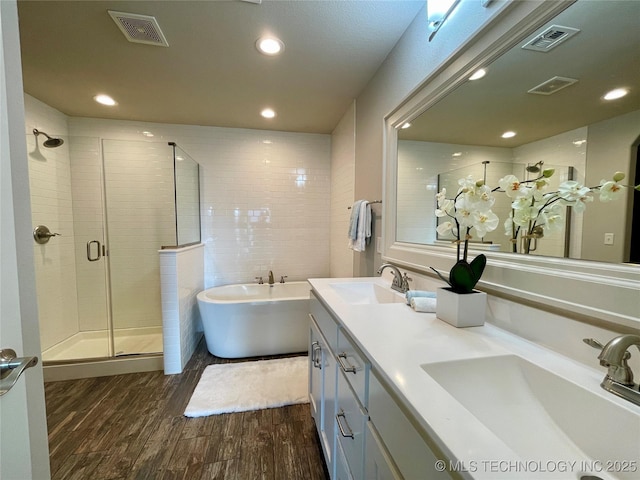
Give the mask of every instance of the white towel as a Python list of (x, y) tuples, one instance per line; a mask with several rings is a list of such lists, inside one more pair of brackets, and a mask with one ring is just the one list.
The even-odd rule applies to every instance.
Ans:
[(407, 305), (410, 305), (411, 299), (414, 298), (419, 297), (436, 298), (436, 292), (429, 291), (413, 290), (408, 290), (405, 294), (406, 299), (407, 301)]
[[(365, 251), (367, 239), (371, 237), (371, 208), (368, 201), (362, 201), (359, 205), (359, 212), (357, 216), (357, 231), (355, 239), (349, 238), (349, 247), (350, 248), (357, 252)], [(356, 205), (354, 204), (353, 208), (355, 209)]]
[(352, 205), (348, 233), (348, 238), (351, 240), (356, 240), (357, 236), (358, 226), (358, 220), (360, 213), (360, 206), (366, 200), (358, 200)]
[(412, 308), (417, 312), (436, 313), (436, 298), (422, 297), (415, 297), (410, 300)]

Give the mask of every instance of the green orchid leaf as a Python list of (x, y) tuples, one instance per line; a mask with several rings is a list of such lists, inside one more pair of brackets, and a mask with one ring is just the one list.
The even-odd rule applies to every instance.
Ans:
[(454, 292), (459, 293), (470, 293), (477, 282), (475, 275), (468, 262), (464, 260), (460, 260), (451, 269), (449, 278), (449, 282)]
[(485, 254), (480, 254), (475, 258), (471, 261), (470, 266), (474, 274), (475, 279), (476, 283), (478, 282), (481, 277), (486, 265), (487, 261)]

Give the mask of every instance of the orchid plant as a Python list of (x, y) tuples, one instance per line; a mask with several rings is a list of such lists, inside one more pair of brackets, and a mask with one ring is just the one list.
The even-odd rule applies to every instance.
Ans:
[[(586, 208), (587, 203), (592, 202), (597, 191), (601, 202), (614, 201), (622, 196), (625, 188), (630, 186), (619, 183), (625, 178), (624, 172), (616, 172), (610, 180), (602, 180), (598, 186), (587, 187), (579, 182), (572, 180), (562, 182), (556, 191), (549, 191), (549, 179), (554, 175), (554, 169), (538, 169), (539, 174), (536, 178), (520, 181), (515, 175), (507, 175), (499, 180), (498, 186), (492, 189), (482, 180), (475, 181), (471, 176), (458, 180), (459, 188), (454, 198), (448, 198), (445, 187), (436, 195), (437, 205), (435, 213), (438, 218), (447, 218), (437, 226), (436, 230), (441, 235), (452, 234), (457, 248), (457, 260), (450, 272), (448, 281), (436, 270), (432, 268), (456, 293), (471, 293), (479, 280), (486, 265), (486, 257), (482, 253), (468, 263), (468, 251), (469, 241), (475, 236), (480, 239), (490, 232), (496, 229), (499, 223), (499, 218), (491, 209), (495, 202), (494, 192), (504, 193), (512, 200), (511, 213), (504, 223), (505, 234), (511, 238), (513, 252), (517, 252), (518, 237), (523, 240), (523, 253), (530, 253), (532, 240), (542, 238), (544, 234), (561, 230), (564, 225), (564, 207), (570, 206), (578, 213), (582, 213)], [(640, 191), (640, 184), (632, 188)]]
[[(622, 196), (627, 185), (619, 184), (625, 177), (624, 173), (616, 171), (611, 180), (602, 180), (598, 186), (588, 187), (575, 180), (568, 180), (561, 183), (556, 191), (549, 192), (549, 179), (554, 175), (554, 169), (544, 169), (538, 177), (530, 180), (520, 181), (515, 175), (508, 175), (499, 180), (497, 191), (503, 192), (512, 199), (511, 212), (504, 224), (505, 234), (511, 238), (513, 252), (517, 252), (517, 245), (519, 236), (523, 240), (522, 253), (529, 254), (532, 250), (532, 241), (543, 237), (545, 233), (553, 233), (561, 230), (564, 225), (564, 207), (571, 206), (576, 213), (584, 212), (588, 203), (593, 201), (597, 192), (601, 202), (608, 202), (616, 200)], [(635, 189), (640, 190), (639, 184)]]
[(437, 217), (448, 217), (448, 220), (438, 225), (437, 231), (441, 236), (450, 233), (456, 238), (455, 242), (457, 246), (457, 261), (451, 270), (448, 281), (434, 269), (439, 276), (450, 285), (451, 289), (457, 293), (471, 293), (479, 280), (486, 265), (486, 257), (482, 253), (468, 263), (468, 245), (474, 234), (479, 238), (496, 229), (499, 223), (499, 218), (491, 209), (495, 202), (492, 190), (481, 180), (477, 181), (473, 180), (472, 175), (457, 181), (460, 186), (456, 195), (453, 199), (446, 198), (446, 189), (444, 188), (436, 195), (437, 203), (437, 208), (435, 212)]

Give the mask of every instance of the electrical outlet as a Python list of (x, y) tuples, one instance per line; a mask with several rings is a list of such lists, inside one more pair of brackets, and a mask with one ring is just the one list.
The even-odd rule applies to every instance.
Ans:
[(614, 243), (614, 233), (605, 233), (604, 236), (604, 244), (607, 245), (613, 245)]

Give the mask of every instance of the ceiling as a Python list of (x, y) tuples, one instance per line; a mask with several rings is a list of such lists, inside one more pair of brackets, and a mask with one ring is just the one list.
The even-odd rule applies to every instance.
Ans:
[[(19, 0), (18, 4), (24, 87), (27, 93), (70, 116), (103, 118), (168, 123), (320, 133), (331, 133), (353, 100), (365, 87), (423, 5), (425, 0), (263, 0), (261, 4), (238, 0), (74, 1), (43, 1)], [(109, 10), (154, 16), (169, 44), (168, 48), (128, 42), (107, 12)], [(275, 35), (285, 43), (285, 51), (277, 57), (262, 56), (255, 48), (255, 41), (266, 32)], [(119, 104), (114, 107), (105, 107), (94, 102), (93, 97), (100, 93), (110, 94)], [(274, 119), (266, 120), (258, 114), (267, 106), (278, 112)]]
[[(620, 1), (578, 1), (488, 66), (487, 75), (480, 80), (468, 81), (411, 122), (411, 127), (399, 132), (401, 139), (465, 145), (477, 145), (512, 148), (640, 109), (640, 0)], [(521, 49), (524, 44), (551, 25), (579, 28), (580, 32), (546, 53)], [(555, 76), (574, 78), (579, 81), (551, 95), (535, 95), (526, 92)], [(608, 91), (620, 87), (629, 87), (629, 95), (616, 101), (606, 102), (601, 97)], [(501, 139), (501, 134), (509, 129), (518, 133), (511, 139)]]

